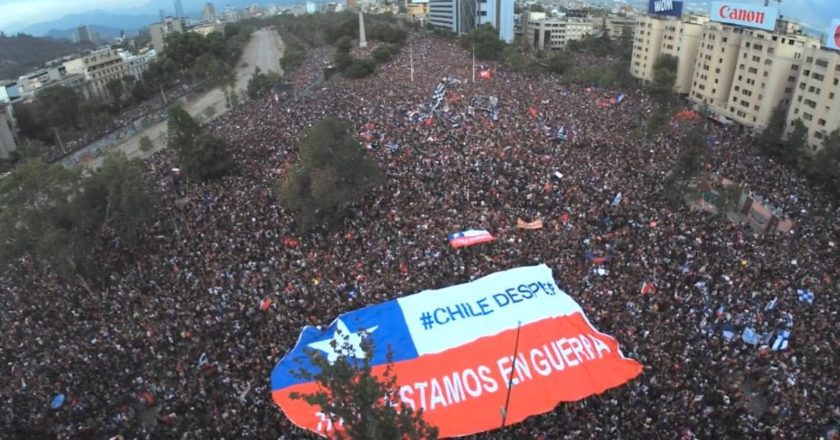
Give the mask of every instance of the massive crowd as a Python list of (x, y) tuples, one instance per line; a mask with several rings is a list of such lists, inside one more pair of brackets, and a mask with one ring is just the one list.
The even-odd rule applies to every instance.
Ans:
[[(270, 399), (269, 373), (307, 324), (327, 325), (341, 312), (420, 290), (461, 283), (502, 269), (544, 262), (599, 329), (618, 338), (625, 354), (646, 366), (641, 376), (625, 385), (529, 419), (507, 432), (520, 439), (717, 438), (820, 438), (840, 422), (838, 335), (838, 203), (791, 170), (760, 156), (750, 136), (710, 123), (703, 123), (713, 141), (711, 169), (784, 206), (797, 221), (790, 234), (757, 235), (723, 218), (666, 203), (662, 184), (680, 148), (684, 130), (677, 128), (648, 140), (643, 134), (654, 103), (643, 89), (607, 90), (568, 85), (555, 75), (523, 77), (496, 65), (493, 79), (470, 83), (470, 55), (451, 40), (417, 33), (411, 37), (416, 80), (410, 82), (408, 50), (362, 81), (337, 79), (296, 100), (253, 99), (212, 123), (210, 129), (232, 145), (236, 170), (217, 182), (185, 182), (183, 199), (174, 190), (170, 169), (178, 164), (166, 150), (147, 160), (160, 197), (161, 214), (140, 248), (106, 245), (98, 261), (109, 275), (104, 291), (82, 289), (76, 280), (61, 280), (26, 260), (2, 278), (0, 421), (1, 438), (245, 438), (286, 439), (315, 438), (292, 425)], [(274, 201), (271, 188), (294, 157), (300, 131), (328, 116), (340, 117), (365, 134), (365, 144), (387, 175), (385, 184), (357, 206), (336, 230), (297, 235), (291, 216)], [(448, 246), (446, 234), (470, 227), (488, 228), (498, 239), (493, 243), (456, 251)], [(761, 333), (790, 330), (789, 347), (779, 351), (744, 343), (739, 336), (747, 326)], [(433, 90), (442, 78), (449, 78), (447, 99), (429, 126), (415, 116), (429, 111)], [(326, 52), (313, 52), (290, 80), (300, 88), (325, 61)], [(516, 218), (545, 220), (544, 230), (516, 231)], [(611, 257), (596, 273), (586, 250)], [(497, 97), (496, 116), (471, 106)], [(814, 302), (799, 301), (798, 288), (812, 291)], [(270, 309), (261, 312), (258, 301), (267, 296), (274, 300)], [(624, 101), (602, 106), (603, 99), (624, 93)], [(57, 410), (49, 404), (59, 392), (66, 400)], [(655, 292), (640, 293), (640, 284), (654, 284)], [(554, 139), (562, 126), (568, 135), (564, 142)], [(470, 438), (502, 438), (497, 432)]]

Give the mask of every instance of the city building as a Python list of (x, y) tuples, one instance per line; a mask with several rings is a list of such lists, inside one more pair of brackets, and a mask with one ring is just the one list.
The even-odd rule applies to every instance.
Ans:
[(703, 32), (703, 27), (709, 20), (705, 17), (690, 17), (686, 20), (668, 20), (664, 28), (662, 45), (659, 56), (669, 55), (677, 59), (677, 69), (674, 87), (674, 91), (679, 94), (688, 95), (691, 89), (696, 65), (695, 57), (698, 52)]
[(15, 121), (13, 119), (11, 111), (12, 107), (9, 105), (2, 105), (0, 108), (0, 159), (7, 159), (10, 157), (11, 153), (17, 150)]
[(429, 0), (411, 0), (406, 2), (406, 8), (408, 17), (413, 20), (422, 21), (426, 19), (428, 15), (429, 11)]
[(348, 9), (356, 8), (358, 3), (357, 0), (346, 0), (346, 8)]
[(149, 29), (154, 50), (158, 53), (162, 52), (165, 46), (165, 39), (170, 34), (184, 31), (185, 25), (183, 19), (167, 17), (161, 22), (150, 25)]
[(645, 82), (651, 82), (654, 78), (654, 66), (660, 56), (661, 52), (664, 33), (666, 24), (669, 20), (660, 17), (648, 16), (642, 16), (637, 19), (633, 40), (633, 48), (630, 71), (632, 76)]
[(767, 127), (773, 110), (777, 106), (789, 107), (801, 66), (804, 61), (803, 53), (806, 48), (819, 48), (819, 40), (799, 34), (781, 34), (758, 29), (744, 28), (736, 62), (737, 68), (733, 75), (728, 104), (713, 108), (713, 110), (747, 127), (761, 131)]
[(481, 0), (429, 0), (428, 16), (429, 23), (433, 26), (451, 31), (458, 34), (464, 34), (483, 24), (491, 24), (499, 33), (499, 38), (508, 43), (512, 43), (514, 36), (514, 0), (497, 0), (493, 1)]
[(143, 53), (134, 55), (127, 52), (119, 52), (126, 66), (127, 74), (133, 77), (137, 80), (142, 80), (143, 71), (144, 72), (149, 69), (149, 65), (156, 57), (156, 51), (152, 49)]
[(175, 13), (175, 17), (181, 19), (185, 18), (185, 17), (182, 4), (182, 0), (174, 0)]
[(119, 51), (108, 48), (103, 48), (89, 53), (81, 57), (64, 63), (67, 74), (83, 74), (86, 81), (87, 95), (88, 98), (97, 98), (102, 99), (106, 97), (108, 92), (106, 86), (108, 82), (114, 79), (121, 79), (128, 75), (128, 68)]
[(209, 2), (204, 5), (202, 12), (202, 19), (208, 21), (212, 21), (216, 20), (216, 15), (215, 6), (213, 2)]
[(717, 109), (726, 108), (729, 101), (729, 95), (735, 71), (738, 65), (739, 52), (744, 28), (712, 22), (705, 26), (697, 54), (693, 80), (689, 96), (692, 101), (702, 108)]
[(83, 43), (88, 42), (93, 42), (92, 36), (88, 26), (84, 25), (77, 28), (77, 34), (78, 42)]
[(610, 17), (603, 17), (599, 19), (593, 19), (593, 34), (602, 35), (605, 33), (610, 39), (617, 40), (621, 38), (625, 35), (632, 39), (636, 24), (636, 19), (634, 18), (612, 16)]
[(586, 36), (593, 34), (593, 23), (585, 18), (568, 17), (552, 18), (541, 12), (526, 12), (523, 16), (523, 34), (530, 45), (538, 50), (555, 49), (564, 49), (569, 41), (582, 39)]
[(821, 149), (825, 136), (840, 128), (840, 84), (840, 53), (828, 49), (813, 47), (808, 47), (803, 50), (803, 61), (800, 68), (796, 85), (787, 116), (787, 132), (792, 129), (794, 121), (799, 120), (808, 128), (809, 143), (814, 150)]
[(239, 13), (235, 8), (229, 6), (225, 8), (223, 14), (223, 18), (224, 22), (229, 23), (233, 23), (238, 22), (240, 18)]
[(206, 36), (213, 32), (224, 32), (224, 25), (220, 23), (216, 22), (210, 22), (208, 23), (203, 23), (192, 26), (188, 28), (188, 31), (199, 34), (203, 36)]
[(0, 105), (8, 104), (16, 101), (21, 98), (21, 92), (19, 87), (17, 81), (11, 80), (3, 81), (5, 80), (0, 80)]

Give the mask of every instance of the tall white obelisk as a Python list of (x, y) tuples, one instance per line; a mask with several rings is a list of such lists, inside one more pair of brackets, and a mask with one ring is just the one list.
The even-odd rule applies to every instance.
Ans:
[(363, 16), (363, 15), (362, 11), (359, 11), (359, 47), (362, 48), (366, 48), (367, 46)]

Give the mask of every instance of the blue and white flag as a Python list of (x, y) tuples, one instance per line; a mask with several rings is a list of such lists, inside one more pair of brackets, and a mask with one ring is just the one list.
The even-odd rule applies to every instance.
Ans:
[(445, 95), (446, 88), (443, 82), (440, 82), (436, 87), (434, 92), (433, 99), (433, 111), (443, 102)]
[(815, 297), (814, 293), (807, 289), (798, 289), (797, 292), (799, 302), (810, 304), (813, 304)]
[(728, 342), (730, 342), (735, 336), (734, 328), (729, 324), (727, 323), (722, 326), (722, 335), (724, 339)]
[(741, 338), (745, 343), (752, 345), (758, 345), (760, 341), (760, 335), (755, 332), (754, 329), (750, 327), (746, 327), (743, 332)]
[(615, 196), (611, 204), (613, 207), (617, 206), (621, 203), (622, 197), (622, 192), (618, 192)]
[(776, 337), (771, 347), (772, 350), (777, 351), (783, 350), (787, 348), (789, 340), (791, 333), (789, 330), (779, 330), (776, 335)]
[(771, 310), (775, 308), (777, 304), (779, 298), (775, 297), (770, 301), (769, 301), (765, 308), (765, 311)]

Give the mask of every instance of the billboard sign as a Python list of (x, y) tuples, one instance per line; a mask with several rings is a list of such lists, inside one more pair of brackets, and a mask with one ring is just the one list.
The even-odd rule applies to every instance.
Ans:
[(840, 50), (840, 19), (833, 19), (830, 26), (827, 39), (827, 47), (836, 50)]
[[(338, 420), (334, 423), (316, 407), (290, 397), (291, 393), (312, 394), (320, 385), (293, 373), (301, 368), (316, 373), (306, 351), (315, 349), (333, 363), (337, 357), (336, 346), (349, 346), (344, 355), (357, 358), (371, 356), (372, 374), (381, 375), (387, 366), (389, 349), (397, 382), (396, 399), (416, 409), (423, 408), (424, 420), (437, 427), (441, 438), (464, 436), (499, 428), (501, 421), (500, 408), (507, 407), (506, 422), (517, 423), (530, 416), (551, 411), (561, 402), (576, 401), (621, 385), (641, 374), (643, 365), (623, 356), (615, 339), (599, 331), (591, 324), (581, 307), (554, 282), (551, 269), (543, 264), (494, 273), (468, 283), (435, 290), (427, 290), (342, 314), (327, 328), (304, 327), (295, 346), (275, 367), (271, 376), (271, 397), (294, 424), (330, 438), (342, 429)], [(365, 347), (373, 346), (373, 353), (364, 353)]]
[(586, 18), (588, 17), (588, 13), (586, 10), (582, 9), (569, 9), (565, 11), (566, 17), (573, 18)]
[(747, 27), (757, 28), (772, 31), (775, 29), (778, 13), (777, 9), (773, 7), (766, 7), (749, 4), (726, 2), (713, 2), (711, 7), (710, 16), (711, 21)]
[(649, 3), (648, 13), (652, 15), (661, 15), (665, 16), (682, 17), (683, 1), (665, 0), (650, 0)]

